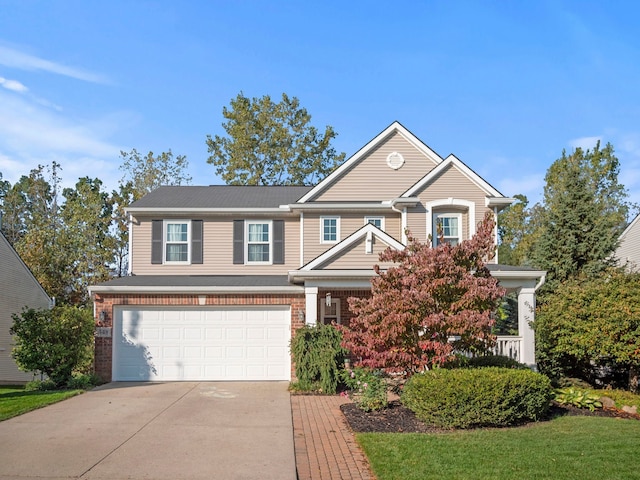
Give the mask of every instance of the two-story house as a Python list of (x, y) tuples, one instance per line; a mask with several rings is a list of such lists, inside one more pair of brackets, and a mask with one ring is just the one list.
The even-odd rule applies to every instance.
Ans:
[[(350, 296), (370, 295), (370, 281), (379, 253), (388, 247), (404, 249), (408, 232), (425, 242), (440, 224), (446, 241), (460, 242), (471, 237), (486, 212), (496, 213), (511, 202), (453, 155), (443, 159), (399, 123), (394, 122), (316, 186), (185, 186), (161, 187), (129, 206), (131, 275), (92, 287), (97, 321), (96, 372), (106, 380), (287, 380), (291, 378), (290, 340), (300, 326), (322, 322), (347, 323), (351, 316), (347, 301)], [(531, 365), (535, 365), (533, 333), (530, 326), (534, 313), (536, 288), (544, 281), (544, 272), (494, 265), (490, 269), (505, 287), (519, 294), (519, 335), (499, 338), (498, 350)]]

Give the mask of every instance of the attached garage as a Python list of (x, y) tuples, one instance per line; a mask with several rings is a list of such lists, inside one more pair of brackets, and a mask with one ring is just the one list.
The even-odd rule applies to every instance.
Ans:
[(112, 380), (117, 381), (180, 381), (291, 380), (291, 363), (289, 349), (291, 334), (291, 308), (287, 306), (180, 306), (146, 306), (116, 305), (113, 309), (113, 363)]

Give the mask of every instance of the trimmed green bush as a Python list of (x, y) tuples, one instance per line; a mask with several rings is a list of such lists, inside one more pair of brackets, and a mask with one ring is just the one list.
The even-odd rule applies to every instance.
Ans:
[(344, 363), (345, 350), (341, 347), (342, 333), (333, 326), (320, 324), (315, 326), (305, 326), (297, 330), (295, 335), (291, 342), (291, 351), (295, 367), (295, 373), (298, 381), (291, 388), (297, 391), (316, 391), (328, 394), (336, 394), (340, 373), (340, 369)]
[(438, 369), (415, 375), (406, 383), (401, 399), (404, 404), (426, 423), (445, 428), (499, 427), (519, 424), (529, 421), (536, 421), (543, 417), (548, 410), (553, 393), (549, 379), (545, 376), (529, 370), (490, 367), (470, 369)]
[(40, 372), (58, 387), (64, 387), (76, 369), (85, 367), (89, 364), (93, 351), (92, 347), (94, 338), (94, 321), (91, 309), (67, 305), (63, 305), (48, 309), (23, 309), (20, 315), (12, 314), (13, 324), (9, 331), (14, 337), (15, 346), (12, 351), (12, 356), (21, 370), (27, 371)]

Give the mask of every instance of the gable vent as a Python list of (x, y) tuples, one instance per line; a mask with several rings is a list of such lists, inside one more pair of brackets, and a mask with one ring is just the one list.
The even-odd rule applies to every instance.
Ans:
[(397, 170), (402, 167), (405, 161), (403, 156), (399, 153), (397, 152), (393, 152), (388, 155), (386, 160), (389, 167), (395, 170)]

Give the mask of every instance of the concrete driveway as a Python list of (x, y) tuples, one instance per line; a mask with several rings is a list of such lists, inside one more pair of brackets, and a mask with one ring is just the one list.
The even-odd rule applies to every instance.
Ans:
[(0, 479), (60, 479), (64, 478), (105, 479), (264, 479), (292, 480), (296, 479), (291, 408), (287, 382), (214, 382), (206, 383), (180, 382), (176, 383), (112, 383), (59, 403), (0, 423)]

